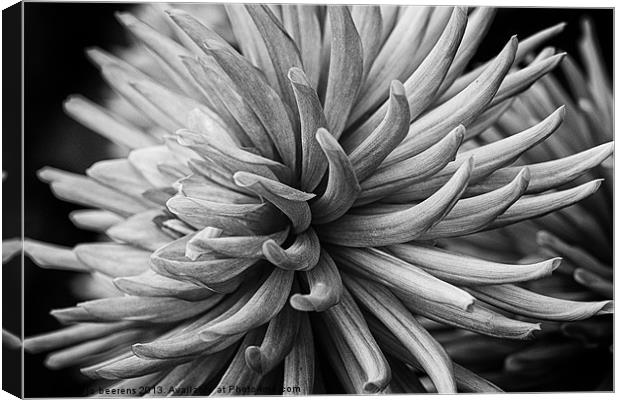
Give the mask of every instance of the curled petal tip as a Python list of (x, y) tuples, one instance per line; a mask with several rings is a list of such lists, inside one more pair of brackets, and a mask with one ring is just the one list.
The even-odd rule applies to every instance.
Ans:
[(555, 271), (561, 264), (564, 258), (558, 257), (551, 259), (551, 271)]
[(294, 294), (289, 301), (293, 308), (299, 311), (312, 312), (310, 311), (321, 312), (339, 302), (339, 299), (327, 301), (324, 297), (321, 297), (322, 294), (329, 292), (327, 286), (320, 282), (315, 284), (314, 290), (314, 294), (309, 294), (305, 295), (299, 294)]
[(246, 348), (245, 352), (245, 356), (246, 364), (253, 370), (257, 373), (262, 374), (263, 372), (263, 357), (259, 346), (251, 346)]
[(599, 311), (595, 314), (598, 315), (613, 314), (614, 312), (614, 301), (612, 300), (608, 300), (610, 301), (605, 301), (603, 305)]
[(309, 83), (304, 73), (300, 68), (296, 67), (291, 67), (288, 72), (287, 75), (288, 79), (292, 82), (298, 84), (305, 85), (309, 85)]
[(390, 86), (390, 90), (392, 95), (397, 96), (406, 96), (406, 93), (404, 85), (399, 81), (397, 80), (392, 80)]

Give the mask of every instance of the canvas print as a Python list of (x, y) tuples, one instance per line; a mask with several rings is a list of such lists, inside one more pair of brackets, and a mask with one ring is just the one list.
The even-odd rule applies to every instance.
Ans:
[[(192, 3), (90, 4), (24, 3), (24, 239), (4, 235), (2, 260), (19, 269), (23, 249), (24, 336), (4, 324), (3, 353), (24, 351), (23, 395), (29, 397), (87, 397), (543, 392), (613, 391), (613, 170), (612, 9), (512, 8), (448, 6)], [(4, 185), (15, 185), (22, 178), (5, 168)]]

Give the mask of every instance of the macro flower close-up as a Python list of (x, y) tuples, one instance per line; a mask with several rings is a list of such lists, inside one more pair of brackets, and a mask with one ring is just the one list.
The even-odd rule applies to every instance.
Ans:
[[(85, 52), (111, 90), (102, 105), (76, 93), (62, 105), (70, 117), (107, 139), (112, 156), (76, 173), (49, 166), (37, 172), (56, 197), (82, 207), (68, 216), (78, 228), (96, 233), (97, 240), (66, 246), (25, 238), (23, 253), (41, 267), (74, 272), (75, 305), (50, 310), (59, 324), (54, 331), (27, 334), (22, 346), (28, 354), (46, 354), (45, 366), (54, 370), (73, 368), (92, 381), (88, 394), (114, 396), (180, 395), (446, 393), (542, 390), (564, 363), (612, 358), (613, 97), (603, 58), (589, 22), (582, 23), (581, 59), (547, 44), (565, 30), (565, 24), (552, 25), (529, 36), (502, 36), (503, 46), (489, 59), (476, 58), (498, 9), (483, 7), (191, 4), (145, 5), (115, 15), (134, 43), (118, 52), (91, 46)], [(599, 384), (607, 375), (585, 390), (613, 390)]]

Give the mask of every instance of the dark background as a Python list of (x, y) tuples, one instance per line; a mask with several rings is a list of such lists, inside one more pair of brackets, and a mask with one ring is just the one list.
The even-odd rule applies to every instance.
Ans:
[[(113, 12), (130, 8), (132, 4), (66, 4), (26, 3), (24, 16), (25, 54), (24, 64), (25, 82), (24, 94), (25, 146), (24, 175), (25, 197), (25, 237), (71, 246), (77, 243), (96, 240), (93, 234), (74, 227), (66, 216), (72, 209), (80, 208), (56, 199), (46, 185), (37, 180), (36, 171), (46, 165), (81, 173), (95, 161), (104, 158), (106, 141), (62, 114), (62, 102), (70, 94), (81, 93), (96, 101), (101, 98), (103, 83), (96, 70), (85, 58), (83, 48), (94, 45), (108, 49), (127, 43), (127, 38), (113, 16)], [(483, 61), (493, 57), (513, 34), (518, 34), (521, 39), (539, 30), (563, 21), (568, 23), (566, 30), (549, 44), (577, 56), (576, 40), (581, 36), (579, 21), (584, 15), (592, 18), (602, 49), (608, 60), (608, 68), (611, 77), (612, 65), (613, 12), (608, 10), (556, 9), (526, 8), (521, 9), (505, 8), (499, 11), (476, 60)], [(39, 269), (26, 259), (25, 268), (25, 336), (56, 329), (59, 325), (49, 314), (50, 309), (71, 306), (75, 301), (69, 290), (72, 273)], [(86, 381), (76, 370), (50, 371), (43, 366), (44, 355), (25, 355), (25, 396), (82, 396)], [(17, 147), (6, 146), (7, 141), (16, 144), (18, 133), (4, 130), (4, 166), (19, 164)], [(6, 203), (6, 194), (3, 209), (5, 237), (20, 234), (13, 230), (9, 235), (6, 226), (19, 226), (18, 213), (14, 203)], [(18, 190), (19, 182), (13, 177), (4, 184), (5, 193)]]

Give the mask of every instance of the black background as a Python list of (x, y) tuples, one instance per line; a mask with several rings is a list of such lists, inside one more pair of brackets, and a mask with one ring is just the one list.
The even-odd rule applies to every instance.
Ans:
[[(56, 199), (46, 185), (37, 180), (35, 171), (47, 165), (81, 173), (95, 161), (104, 158), (106, 141), (62, 114), (62, 102), (70, 94), (81, 93), (94, 100), (101, 98), (103, 82), (96, 70), (85, 58), (83, 48), (94, 45), (108, 49), (127, 43), (127, 38), (113, 16), (114, 11), (131, 8), (131, 4), (99, 4), (25, 3), (25, 53), (24, 68), (25, 146), (24, 174), (25, 196), (25, 236), (36, 239), (70, 246), (96, 239), (91, 233), (76, 229), (66, 217), (70, 210), (80, 208)], [(562, 21), (567, 22), (568, 26), (563, 34), (549, 43), (578, 57), (576, 42), (580, 35), (579, 21), (584, 15), (592, 18), (602, 49), (608, 60), (608, 67), (611, 77), (613, 14), (611, 10), (556, 9), (526, 8), (520, 9), (505, 8), (500, 9), (477, 57), (477, 61), (484, 61), (495, 55), (513, 33), (523, 38), (539, 30)], [(75, 303), (68, 286), (73, 274), (64, 272), (43, 270), (26, 261), (25, 268), (25, 332), (26, 336), (57, 328), (58, 324), (49, 314), (50, 309), (70, 306)], [(25, 396), (83, 396), (86, 381), (77, 370), (50, 371), (43, 366), (44, 355), (25, 355)], [(13, 204), (8, 208), (5, 200), (3, 215), (7, 226), (18, 226), (18, 213)], [(3, 154), (5, 166), (18, 164), (16, 149), (5, 144)], [(19, 182), (13, 175), (4, 185), (5, 192), (18, 190)], [(4, 130), (4, 141), (9, 134), (14, 145), (19, 133)], [(19, 233), (5, 228), (5, 238)], [(12, 320), (10, 324), (20, 323)]]

